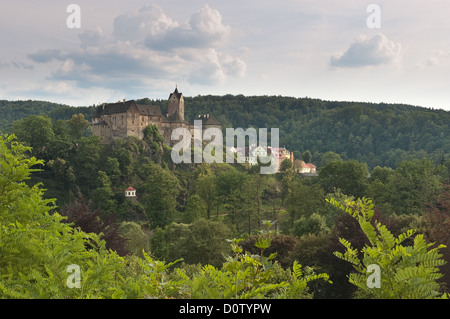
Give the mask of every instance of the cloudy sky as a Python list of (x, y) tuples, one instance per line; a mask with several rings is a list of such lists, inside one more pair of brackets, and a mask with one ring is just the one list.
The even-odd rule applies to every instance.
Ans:
[[(51, 101), (75, 106), (142, 98), (166, 99), (176, 86), (187, 96), (214, 94), (277, 95), (351, 101), (402, 103), (450, 110), (450, 2), (446, 0), (409, 1), (403, 0), (348, 0), (344, 1), (318, 0), (239, 0), (218, 1), (214, 0), (173, 0), (155, 1), (133, 0), (73, 0), (69, 1), (53, 0), (2, 0), (0, 7), (0, 99), (15, 100), (30, 99)], [(80, 10), (78, 15), (69, 4), (76, 4)]]

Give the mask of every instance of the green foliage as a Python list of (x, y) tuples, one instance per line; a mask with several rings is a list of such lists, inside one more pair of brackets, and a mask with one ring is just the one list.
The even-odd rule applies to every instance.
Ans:
[(39, 116), (35, 115), (20, 120), (13, 123), (13, 131), (20, 141), (25, 143), (33, 149), (34, 155), (39, 156), (44, 158), (48, 158), (47, 148), (48, 148), (55, 135), (52, 128), (52, 123), (50, 118), (43, 116)]
[[(31, 149), (16, 142), (13, 135), (0, 136), (0, 298), (162, 298), (183, 296), (183, 281), (168, 281), (168, 268), (173, 265), (154, 260), (144, 253), (144, 259), (132, 258), (126, 259), (105, 248), (105, 241), (97, 234), (84, 232), (77, 228), (73, 228), (67, 223), (63, 223), (64, 217), (55, 212), (49, 213), (54, 207), (54, 200), (43, 200), (43, 192), (38, 185), (30, 187), (23, 182), (36, 169), (30, 168), (42, 162), (34, 158), (25, 156)], [(69, 278), (67, 267), (74, 264), (81, 268), (80, 288), (70, 288), (67, 283)]]
[(269, 221), (266, 221), (267, 230), (263, 231), (261, 236), (256, 240), (255, 247), (260, 250), (260, 254), (252, 254), (245, 252), (240, 245), (241, 239), (237, 239), (229, 240), (234, 256), (228, 256), (221, 269), (208, 265), (203, 267), (201, 275), (195, 276), (192, 280), (192, 291), (191, 293), (193, 298), (237, 298), (241, 299), (258, 298), (310, 298), (307, 285), (310, 281), (321, 279), (331, 283), (327, 274), (315, 274), (312, 268), (307, 267), (304, 273), (301, 265), (296, 262), (293, 265), (292, 271), (280, 276), (286, 280), (282, 281), (272, 281), (272, 277), (276, 277), (279, 270), (277, 262), (273, 261), (277, 253), (273, 253), (268, 256), (264, 256), (264, 251), (270, 247), (271, 243), (271, 234), (269, 230), (272, 225)]
[(0, 100), (0, 114), (2, 114), (2, 118), (0, 120), (0, 131), (8, 132), (11, 127), (11, 123), (29, 116), (36, 115), (45, 115), (49, 117), (54, 121), (71, 119), (72, 115), (82, 113), (87, 118), (91, 118), (95, 108), (89, 107), (75, 107), (43, 101), (34, 101), (30, 100), (16, 101), (10, 101)]
[(122, 222), (118, 229), (119, 234), (126, 240), (125, 248), (131, 252), (131, 254), (143, 257), (143, 253), (150, 253), (150, 241), (149, 236), (143, 231), (141, 226), (134, 222)]
[(200, 197), (203, 201), (205, 205), (208, 220), (211, 216), (212, 210), (217, 203), (217, 196), (216, 183), (215, 176), (211, 173), (207, 174), (201, 174), (197, 179), (196, 192)]
[(319, 235), (326, 234), (331, 230), (327, 226), (325, 217), (316, 212), (308, 217), (302, 216), (294, 222), (294, 225), (291, 233), (299, 238), (304, 235), (309, 234), (314, 234)]
[(286, 191), (285, 207), (289, 215), (289, 218), (283, 226), (284, 231), (288, 233), (292, 230), (295, 221), (303, 217), (307, 218), (319, 210), (323, 207), (324, 201), (324, 193), (319, 185), (308, 185), (297, 179), (295, 179), (288, 181), (285, 180), (285, 193)]
[(367, 188), (367, 195), (375, 200), (385, 214), (422, 214), (430, 202), (430, 199), (434, 197), (442, 187), (441, 180), (443, 176), (440, 174), (439, 167), (435, 165), (430, 161), (426, 159), (416, 159), (409, 161), (402, 161), (395, 170), (388, 168), (375, 167), (371, 175), (371, 182)]
[[(382, 224), (372, 220), (374, 215), (373, 204), (371, 200), (364, 198), (356, 201), (348, 200), (342, 203), (332, 199), (329, 202), (356, 219), (369, 242), (362, 250), (362, 258), (357, 249), (353, 248), (351, 243), (343, 238), (338, 239), (345, 248), (345, 253), (335, 252), (335, 256), (352, 264), (357, 272), (349, 274), (349, 282), (358, 287), (357, 296), (364, 298), (374, 298), (417, 299), (441, 297), (440, 287), (437, 281), (442, 275), (439, 271), (439, 267), (445, 263), (438, 251), (446, 246), (442, 245), (432, 248), (433, 243), (427, 243), (422, 234), (417, 234), (412, 228), (396, 237)], [(368, 284), (371, 279), (369, 270), (372, 264), (380, 267), (381, 275), (379, 287), (372, 287)], [(411, 246), (403, 246), (405, 240), (415, 236)]]
[(325, 191), (325, 192), (330, 193), (339, 188), (344, 194), (357, 197), (363, 196), (368, 182), (367, 178), (369, 174), (366, 164), (353, 160), (347, 161), (332, 161), (320, 170), (319, 175), (319, 182)]
[(207, 215), (206, 205), (200, 196), (196, 194), (194, 194), (188, 198), (187, 203), (185, 207), (185, 211), (182, 214), (182, 221), (185, 223), (191, 223), (195, 220), (201, 218), (205, 218)]
[(98, 171), (98, 186), (93, 193), (92, 198), (95, 204), (102, 210), (109, 213), (113, 211), (117, 206), (117, 202), (114, 198), (114, 194), (109, 176), (103, 171)]
[(171, 261), (182, 258), (186, 264), (194, 264), (198, 263), (205, 264), (209, 263), (214, 266), (222, 265), (224, 259), (223, 255), (229, 253), (229, 247), (223, 238), (228, 238), (232, 235), (230, 229), (222, 223), (210, 220), (203, 219), (199, 219), (190, 224), (172, 224), (168, 225), (164, 228), (159, 228), (155, 230), (155, 234), (151, 237), (151, 249), (152, 253), (156, 258)]
[(154, 125), (150, 125), (146, 127), (143, 132), (144, 134), (144, 139), (151, 143), (155, 148), (159, 150), (161, 146), (160, 145), (163, 139), (161, 135), (160, 134), (159, 129)]
[(302, 153), (302, 158), (305, 163), (311, 163), (312, 157), (311, 151), (307, 150), (306, 151)]
[(87, 121), (82, 113), (78, 113), (80, 114), (74, 114), (71, 119), (67, 121), (67, 123), (70, 135), (75, 139), (78, 139), (85, 134), (85, 132), (90, 126), (90, 125), (89, 121)]
[(141, 201), (145, 207), (148, 218), (153, 228), (163, 227), (174, 221), (177, 203), (177, 199), (180, 189), (180, 181), (168, 170), (163, 169), (162, 167), (151, 162), (140, 166), (139, 174), (144, 181), (141, 187), (143, 194), (141, 197)]

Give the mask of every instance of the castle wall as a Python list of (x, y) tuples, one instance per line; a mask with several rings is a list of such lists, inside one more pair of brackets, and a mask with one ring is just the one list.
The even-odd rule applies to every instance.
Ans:
[[(182, 93), (178, 93), (177, 89), (173, 92), (168, 99), (168, 115), (161, 115), (161, 112), (154, 109), (150, 111), (142, 106), (139, 106), (133, 101), (118, 103), (109, 104), (105, 110), (105, 104), (98, 112), (93, 119), (92, 131), (94, 135), (101, 137), (103, 141), (107, 143), (113, 138), (125, 138), (128, 136), (134, 136), (139, 139), (143, 139), (144, 135), (143, 130), (150, 125), (155, 125), (158, 129), (163, 139), (163, 143), (170, 146), (175, 145), (178, 141), (171, 141), (172, 131), (177, 128), (182, 128), (193, 129), (190, 125), (184, 121), (184, 99)], [(221, 129), (221, 125), (204, 125), (203, 130), (212, 127), (217, 127)]]

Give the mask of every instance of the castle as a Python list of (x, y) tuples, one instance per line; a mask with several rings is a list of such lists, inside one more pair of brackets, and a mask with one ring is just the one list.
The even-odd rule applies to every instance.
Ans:
[[(163, 139), (163, 143), (172, 147), (177, 141), (171, 141), (172, 131), (177, 128), (188, 128), (193, 136), (194, 125), (187, 122), (184, 117), (184, 98), (182, 93), (180, 93), (176, 87), (173, 93), (170, 94), (168, 100), (168, 110), (166, 114), (162, 114), (160, 106), (154, 105), (141, 105), (132, 100), (99, 105), (92, 119), (92, 131), (94, 135), (102, 138), (103, 142), (107, 143), (116, 138), (124, 138), (128, 136), (134, 136), (140, 139), (144, 137), (144, 129), (150, 125), (155, 125), (158, 129)], [(222, 129), (222, 125), (213, 117), (208, 114), (198, 115), (196, 119), (201, 121), (203, 130), (213, 127)]]

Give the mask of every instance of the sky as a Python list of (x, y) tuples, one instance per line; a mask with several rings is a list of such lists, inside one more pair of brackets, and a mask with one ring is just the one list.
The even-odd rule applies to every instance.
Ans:
[(43, 100), (75, 106), (85, 106), (127, 99), (167, 99), (176, 86), (185, 96), (239, 94), (247, 95), (274, 95), (318, 98), (323, 100), (398, 103), (450, 110), (450, 0), (407, 1), (403, 0), (349, 0), (343, 1), (321, 0), (230, 0), (226, 1), (206, 0), (175, 1), (113, 0), (39, 0), (2, 0), (0, 7), (0, 100)]

